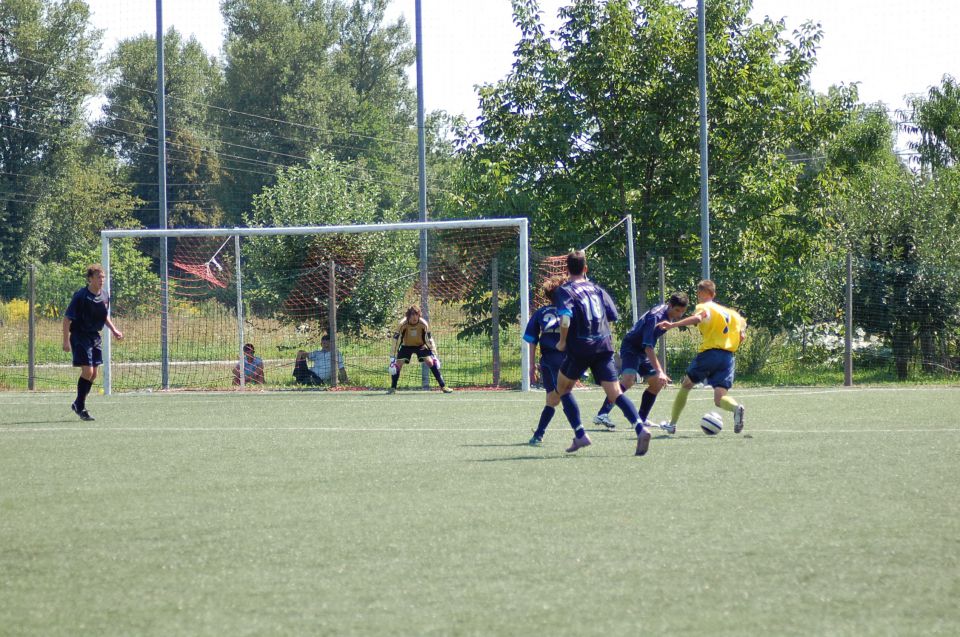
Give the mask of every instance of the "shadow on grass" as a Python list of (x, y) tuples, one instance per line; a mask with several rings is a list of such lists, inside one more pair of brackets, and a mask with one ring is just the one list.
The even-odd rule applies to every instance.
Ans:
[(22, 421), (6, 423), (0, 423), (0, 427), (11, 427), (33, 425), (68, 423), (78, 423), (83, 422), (76, 418), (62, 418), (62, 419), (27, 421)]
[(518, 442), (516, 443), (508, 443), (500, 444), (494, 443), (472, 444), (465, 444), (459, 446), (463, 447), (526, 447), (531, 446), (526, 442)]
[(548, 461), (562, 460), (577, 455), (564, 453), (557, 455), (547, 455), (535, 456), (531, 455), (491, 458), (485, 458), (469, 460), (466, 462), (477, 463), (507, 462), (531, 460)]

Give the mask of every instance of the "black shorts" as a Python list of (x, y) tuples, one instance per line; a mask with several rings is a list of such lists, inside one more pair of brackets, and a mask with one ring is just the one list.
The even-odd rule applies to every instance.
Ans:
[(397, 356), (397, 360), (405, 363), (409, 363), (412, 355), (416, 355), (421, 362), (428, 356), (432, 357), (433, 353), (430, 349), (424, 346), (419, 347), (415, 346), (400, 346)]
[(102, 365), (101, 335), (97, 334), (70, 334), (70, 342), (74, 367), (90, 366), (95, 367)]

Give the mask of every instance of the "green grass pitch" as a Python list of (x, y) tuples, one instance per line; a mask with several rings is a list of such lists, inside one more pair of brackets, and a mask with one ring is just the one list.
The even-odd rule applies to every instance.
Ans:
[[(559, 410), (540, 449), (525, 445), (543, 403), (543, 392), (397, 393), (143, 394), (91, 398), (87, 405), (98, 421), (82, 423), (69, 410), (66, 394), (0, 394), (0, 635), (908, 635), (960, 635), (960, 388), (893, 388), (776, 390), (734, 389), (747, 408), (747, 428), (736, 436), (728, 413), (720, 436), (706, 437), (696, 423), (712, 406), (708, 391), (693, 392), (676, 436), (655, 434), (648, 457), (635, 458), (633, 434), (616, 410), (617, 432), (588, 427), (594, 446), (567, 456), (571, 432)], [(601, 400), (598, 390), (575, 393), (587, 423)], [(666, 391), (652, 417), (665, 418), (676, 392)]]

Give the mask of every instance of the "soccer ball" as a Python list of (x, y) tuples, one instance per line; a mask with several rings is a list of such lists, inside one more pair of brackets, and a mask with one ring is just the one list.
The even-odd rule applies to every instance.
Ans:
[(716, 412), (709, 412), (704, 414), (701, 421), (701, 429), (708, 435), (715, 435), (721, 432), (723, 425), (721, 416)]

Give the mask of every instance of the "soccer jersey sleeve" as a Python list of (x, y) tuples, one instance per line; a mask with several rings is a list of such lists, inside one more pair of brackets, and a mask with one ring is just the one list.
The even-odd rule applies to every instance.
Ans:
[(572, 296), (565, 286), (561, 286), (554, 291), (554, 299), (557, 309), (558, 316), (573, 316), (573, 311), (575, 302)]
[(658, 336), (656, 330), (657, 319), (655, 315), (647, 313), (641, 321), (639, 337), (640, 345), (642, 349), (648, 348), (655, 348)]
[(69, 319), (73, 321), (79, 318), (80, 305), (82, 296), (82, 290), (75, 293), (72, 298), (65, 312), (65, 318)]
[(615, 303), (605, 289), (599, 288), (604, 306), (604, 309), (606, 316), (608, 322), (615, 322), (619, 321), (619, 315)]
[(536, 344), (539, 342), (540, 332), (540, 320), (541, 310), (537, 310), (529, 320), (524, 331), (523, 340), (532, 344)]

